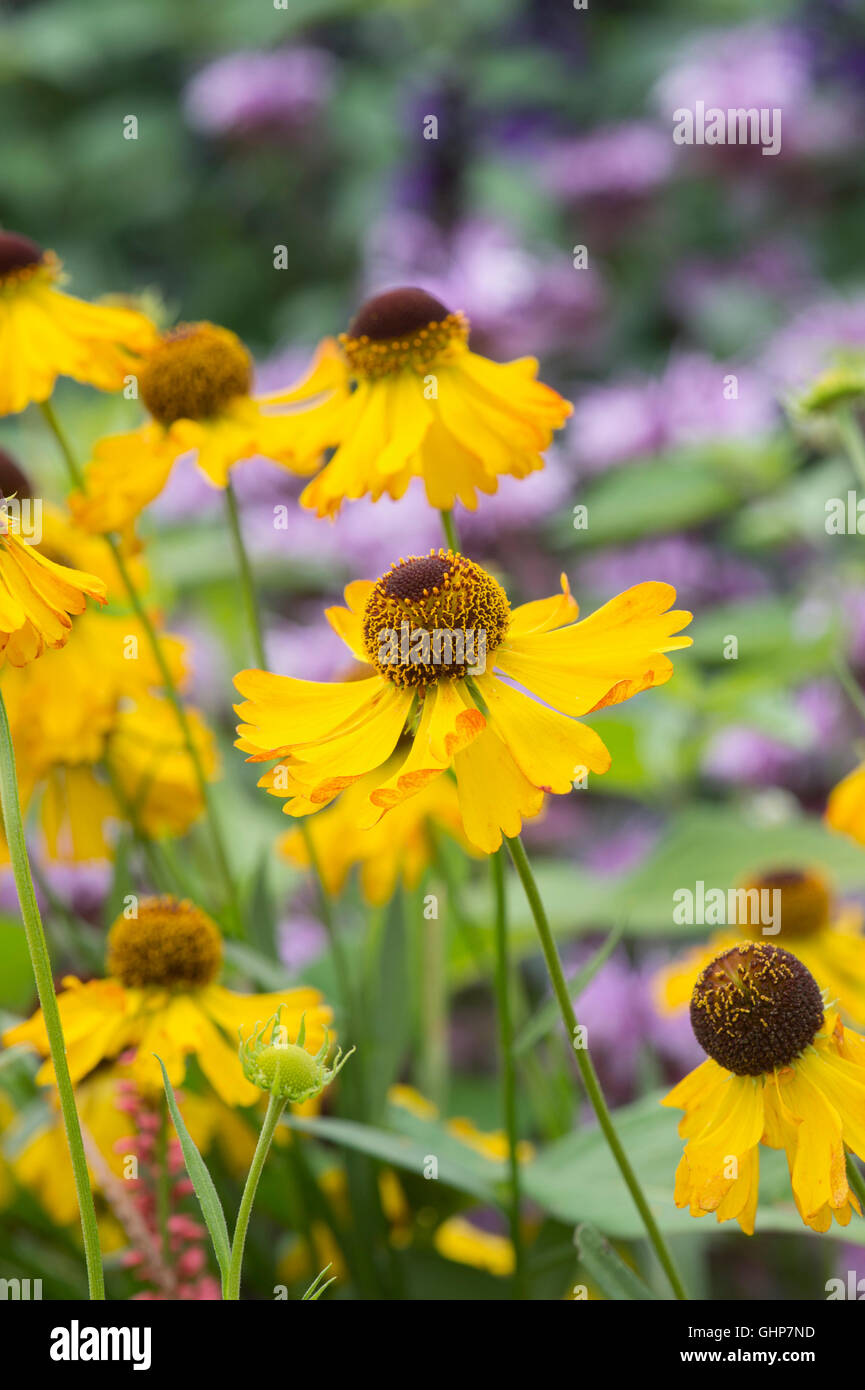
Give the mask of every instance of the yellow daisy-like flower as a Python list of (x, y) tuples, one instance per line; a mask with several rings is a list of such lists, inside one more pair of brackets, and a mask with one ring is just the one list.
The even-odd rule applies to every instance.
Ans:
[(85, 470), (85, 492), (72, 494), (68, 502), (81, 525), (94, 532), (123, 531), (165, 487), (176, 459), (195, 450), (199, 469), (215, 488), (225, 489), (232, 466), (259, 453), (301, 474), (313, 471), (317, 461), (296, 462), (291, 423), (284, 417), (266, 414), (251, 393), (253, 366), (249, 351), (233, 332), (205, 321), (179, 325), (162, 336), (144, 358), (138, 370), (139, 394), (151, 419), (139, 429), (100, 440)]
[(335, 448), (332, 458), (302, 493), (301, 502), (321, 516), (335, 516), (345, 499), (402, 497), (412, 477), (423, 477), (429, 504), (449, 510), (457, 498), (470, 510), (477, 506), (477, 493), (495, 494), (501, 474), (522, 478), (543, 466), (542, 454), (573, 409), (557, 392), (537, 381), (538, 362), (533, 358), (498, 364), (468, 350), (469, 323), (462, 313), (453, 313), (421, 288), (400, 288), (377, 295), (362, 306), (346, 334), (323, 343), (308, 377), (290, 390), (271, 395), (270, 403), (300, 407), (291, 417), (298, 457), (317, 462), (327, 448)]
[[(67, 862), (103, 859), (112, 853), (108, 825), (133, 815), (137, 828), (150, 837), (183, 834), (204, 810), (200, 788), (174, 713), (165, 697), (154, 694), (162, 678), (140, 623), (134, 618), (88, 612), (78, 622), (75, 642), (22, 669), (3, 672), (2, 687), (15, 744), (20, 798), (25, 807), (38, 797), (41, 825), (49, 857)], [(195, 709), (187, 708), (187, 720), (207, 777), (216, 776), (218, 762), (213, 734)], [(186, 676), (185, 646), (178, 638), (162, 635), (163, 652), (176, 684), (182, 687)], [(68, 526), (58, 533), (63, 538), (83, 534)]]
[(483, 1270), (495, 1276), (506, 1277), (513, 1274), (515, 1267), (515, 1255), (512, 1241), (503, 1235), (483, 1230), (464, 1217), (457, 1215), (446, 1219), (437, 1227), (432, 1241), (438, 1253), (449, 1260)]
[[(441, 832), (457, 841), (469, 855), (477, 852), (464, 835), (455, 781), (447, 777), (436, 778), (394, 809), (390, 815), (367, 830), (358, 830), (358, 821), (370, 794), (388, 774), (388, 767), (355, 781), (340, 798), (310, 823), (310, 834), (326, 890), (332, 896), (339, 896), (351, 869), (358, 864), (361, 890), (367, 904), (378, 906), (390, 901), (399, 880), (408, 891), (416, 887), (435, 856), (435, 836)], [(277, 848), (288, 860), (304, 868), (310, 864), (305, 836), (296, 829), (280, 837)], [(403, 758), (397, 753), (391, 760), (390, 771), (396, 771)]]
[(46, 648), (61, 648), (66, 644), (72, 627), (72, 616), (84, 613), (88, 596), (103, 605), (106, 601), (106, 586), (96, 576), (55, 563), (25, 541), (19, 533), (20, 522), (0, 504), (0, 667), (6, 662), (15, 667), (24, 666), (41, 656)]
[(125, 377), (136, 370), (137, 356), (151, 347), (158, 333), (152, 323), (142, 314), (126, 308), (91, 304), (61, 292), (61, 264), (52, 251), (45, 251), (28, 237), (0, 230), (0, 416), (19, 412), (32, 402), (45, 402), (51, 395), (58, 376), (68, 376), (106, 391), (119, 390)]
[[(154, 1053), (161, 1057), (173, 1086), (182, 1085), (189, 1056), (194, 1057), (212, 1088), (229, 1105), (252, 1105), (261, 1093), (244, 1077), (238, 1058), (238, 1035), (273, 1015), (281, 1004), (287, 1027), (298, 1028), (305, 1014), (308, 1046), (320, 1046), (333, 1014), (318, 990), (303, 987), (270, 994), (239, 995), (216, 983), (222, 965), (222, 941), (215, 923), (192, 903), (168, 897), (140, 899), (135, 917), (119, 917), (108, 936), (107, 977), (83, 983), (69, 976), (58, 999), (71, 1078), (75, 1084), (102, 1061), (136, 1048), (128, 1073), (142, 1087), (159, 1086), (160, 1072)], [(27, 1042), (48, 1058), (48, 1041), (41, 1009), (29, 1020), (6, 1031), (2, 1039), (6, 1046)], [(36, 1076), (39, 1083), (54, 1083), (53, 1064), (46, 1059)]]
[(828, 799), (825, 815), (826, 824), (832, 829), (848, 836), (858, 844), (865, 845), (865, 761), (845, 777), (831, 792)]
[[(608, 770), (611, 757), (598, 735), (573, 717), (619, 702), (671, 678), (673, 666), (663, 652), (691, 645), (688, 637), (676, 635), (692, 615), (668, 610), (676, 594), (669, 585), (649, 582), (630, 589), (581, 622), (563, 576), (563, 594), (511, 609), (505, 592), (493, 577), (464, 555), (443, 550), (397, 562), (376, 583), (354, 582), (344, 591), (348, 607), (330, 610), (327, 617), (356, 657), (376, 668), (369, 678), (334, 684), (309, 682), (255, 670), (241, 672), (234, 681), (246, 702), (236, 707), (240, 720), (238, 746), (253, 761), (281, 760), (259, 783), (274, 794), (288, 798), (284, 810), (295, 817), (315, 813), (372, 771), (377, 774), (358, 809), (356, 825), (366, 830), (452, 767), (465, 834), (480, 851), (491, 854), (541, 808), (545, 793), (568, 793), (577, 777)], [(391, 757), (407, 730), (411, 738), (405, 756), (394, 766)]]
[(846, 1151), (865, 1157), (865, 1039), (845, 1028), (836, 1012), (824, 1012), (823, 994), (807, 968), (789, 951), (764, 943), (744, 942), (714, 959), (703, 972), (694, 990), (690, 1013), (695, 1035), (709, 1057), (665, 1097), (662, 1104), (686, 1111), (678, 1131), (687, 1140), (675, 1178), (675, 1203), (699, 1217), (714, 1211), (719, 1222), (735, 1218), (744, 1232), (753, 1234), (758, 1198), (759, 1144), (786, 1150), (794, 1199), (804, 1224), (824, 1233), (835, 1219), (844, 1227), (859, 1204), (847, 1181)]
[[(687, 1006), (698, 977), (715, 957), (736, 945), (744, 933), (753, 938), (785, 946), (793, 951), (852, 1022), (865, 1027), (865, 937), (863, 933), (863, 915), (859, 907), (835, 910), (828, 884), (818, 873), (779, 869), (744, 881), (735, 893), (740, 907), (737, 926), (714, 934), (705, 945), (697, 947), (660, 970), (654, 980), (655, 1001), (662, 1012), (671, 1013)], [(773, 900), (760, 895), (779, 893), (780, 915), (767, 931), (761, 904), (764, 900), (774, 913)]]

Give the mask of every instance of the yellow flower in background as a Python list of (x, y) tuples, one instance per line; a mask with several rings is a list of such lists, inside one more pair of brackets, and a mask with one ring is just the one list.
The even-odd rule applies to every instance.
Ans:
[[(78, 861), (104, 859), (112, 853), (109, 825), (133, 814), (137, 828), (152, 838), (165, 834), (182, 835), (204, 810), (200, 788), (174, 712), (166, 698), (152, 693), (161, 685), (161, 675), (142, 627), (136, 618), (89, 612), (78, 621), (75, 642), (22, 669), (3, 672), (2, 687), (15, 743), (20, 797), (25, 806), (40, 798), (40, 820), (48, 855), (53, 859)], [(187, 708), (187, 718), (206, 776), (215, 778), (219, 765), (212, 733), (196, 710)], [(176, 685), (183, 686), (187, 677), (185, 644), (175, 637), (161, 635), (162, 649)]]
[(175, 461), (183, 454), (195, 450), (200, 471), (215, 488), (226, 488), (232, 466), (255, 455), (264, 455), (296, 472), (311, 472), (316, 462), (296, 463), (291, 427), (286, 418), (263, 413), (260, 401), (251, 395), (253, 366), (249, 352), (235, 333), (207, 322), (180, 324), (162, 336), (143, 361), (138, 372), (140, 398), (151, 419), (136, 431), (104, 438), (97, 444), (85, 471), (85, 493), (73, 493), (68, 502), (79, 523), (93, 532), (123, 531), (166, 486)]
[[(458, 842), (467, 854), (477, 853), (463, 833), (456, 783), (448, 777), (435, 779), (397, 807), (388, 816), (367, 830), (358, 830), (358, 818), (368, 798), (381, 779), (375, 772), (353, 783), (337, 801), (310, 822), (309, 831), (326, 890), (332, 896), (339, 896), (351, 868), (360, 865), (359, 878), (364, 901), (376, 907), (390, 901), (398, 881), (409, 891), (415, 888), (436, 855), (435, 837), (441, 832)], [(298, 829), (285, 833), (278, 842), (279, 853), (295, 864), (307, 868), (310, 856), (304, 836)], [(391, 761), (393, 772), (402, 760), (398, 753)]]
[(848, 836), (858, 844), (865, 845), (865, 762), (862, 762), (831, 791), (828, 799), (825, 815), (826, 824), (832, 829)]
[(753, 1234), (758, 1199), (759, 1144), (786, 1150), (794, 1199), (803, 1222), (813, 1230), (827, 1232), (834, 1218), (845, 1227), (859, 1202), (847, 1182), (846, 1149), (865, 1159), (865, 1039), (845, 1028), (835, 1012), (824, 1012), (823, 996), (813, 976), (791, 952), (765, 943), (743, 942), (707, 965), (695, 987), (690, 1008), (695, 1035), (709, 1057), (666, 1096), (661, 1104), (686, 1111), (678, 1131), (687, 1140), (675, 1178), (675, 1203), (699, 1217), (714, 1211), (719, 1222), (735, 1218), (745, 1233)]
[(0, 507), (0, 666), (7, 662), (14, 667), (22, 667), (40, 657), (46, 648), (61, 648), (66, 644), (72, 628), (72, 616), (83, 614), (88, 596), (103, 605), (106, 601), (106, 585), (96, 576), (55, 563), (25, 541), (19, 533), (20, 518), (14, 517), (3, 503)]
[[(509, 1153), (507, 1136), (504, 1130), (483, 1131), (468, 1117), (455, 1117), (445, 1121), (446, 1128), (452, 1136), (490, 1161), (505, 1162)], [(404, 1083), (395, 1083), (388, 1088), (387, 1097), (389, 1103), (424, 1121), (433, 1122), (439, 1119), (440, 1113), (436, 1105), (414, 1087)], [(517, 1155), (520, 1162), (528, 1162), (534, 1157), (534, 1148), (528, 1141), (519, 1141)]]
[[(333, 1015), (318, 990), (303, 987), (270, 994), (239, 995), (216, 983), (222, 964), (222, 941), (217, 927), (205, 913), (189, 902), (166, 897), (140, 899), (135, 917), (120, 916), (109, 931), (107, 959), (108, 977), (83, 983), (69, 976), (58, 999), (71, 1077), (74, 1084), (105, 1060), (116, 1058), (130, 1048), (138, 1049), (128, 1073), (138, 1085), (158, 1087), (161, 1072), (153, 1053), (161, 1057), (173, 1086), (182, 1085), (189, 1057), (194, 1057), (211, 1086), (227, 1105), (252, 1105), (261, 1093), (243, 1075), (237, 1053), (239, 1029), (249, 1030), (284, 1006), (283, 1018), (288, 1028), (297, 1029), (305, 1013), (307, 1045), (319, 1047)], [(41, 1009), (29, 1020), (6, 1031), (4, 1045), (30, 1044), (47, 1058), (48, 1044)], [(54, 1082), (53, 1063), (46, 1059), (36, 1076), (39, 1083)]]
[[(745, 880), (736, 891), (741, 906), (737, 926), (714, 933), (707, 943), (688, 952), (659, 971), (654, 980), (655, 1000), (661, 1012), (673, 1012), (687, 1006), (698, 977), (713, 958), (736, 945), (743, 935), (786, 947), (802, 961), (829, 997), (852, 1022), (865, 1026), (865, 940), (862, 911), (857, 907), (836, 910), (828, 884), (818, 873), (779, 869)], [(775, 899), (759, 896), (778, 893), (778, 919), (770, 924), (770, 934), (764, 933), (763, 901), (773, 913)]]
[(150, 348), (158, 333), (152, 323), (142, 314), (126, 308), (91, 304), (63, 293), (58, 287), (62, 281), (61, 264), (52, 251), (45, 251), (29, 238), (7, 231), (0, 231), (0, 416), (19, 412), (32, 402), (45, 402), (51, 395), (58, 376), (68, 376), (106, 391), (119, 390), (126, 376), (136, 370), (137, 355)]
[(437, 1227), (433, 1239), (435, 1248), (444, 1258), (482, 1270), (496, 1276), (505, 1277), (512, 1275), (515, 1268), (515, 1255), (512, 1242), (505, 1236), (481, 1229), (463, 1216), (452, 1216), (444, 1221)]
[[(619, 702), (669, 679), (674, 668), (663, 652), (690, 645), (691, 638), (677, 635), (691, 614), (668, 610), (676, 595), (669, 585), (649, 582), (630, 589), (582, 621), (563, 576), (563, 594), (511, 609), (505, 592), (492, 576), (464, 555), (442, 550), (396, 563), (376, 583), (357, 581), (345, 589), (347, 608), (330, 609), (328, 617), (355, 657), (377, 668), (371, 677), (340, 683), (309, 682), (254, 670), (241, 672), (234, 681), (246, 701), (235, 708), (241, 720), (237, 745), (253, 761), (282, 760), (259, 784), (288, 799), (283, 810), (295, 817), (318, 812), (361, 778), (377, 773), (355, 822), (365, 830), (453, 767), (465, 837), (485, 854), (497, 851), (504, 835), (517, 836), (524, 818), (538, 815), (546, 792), (566, 794), (577, 777), (608, 770), (610, 757), (598, 734), (572, 717)], [(407, 753), (394, 769), (392, 754), (408, 731)]]
[(402, 497), (412, 477), (422, 477), (430, 506), (449, 510), (457, 498), (469, 509), (476, 509), (478, 492), (495, 494), (501, 474), (522, 478), (543, 466), (542, 453), (573, 410), (568, 402), (537, 380), (538, 362), (530, 357), (500, 365), (468, 350), (469, 322), (461, 312), (453, 313), (421, 288), (400, 288), (377, 295), (363, 305), (345, 334), (323, 343), (308, 377), (296, 386), (268, 398), (273, 404), (299, 407), (288, 419), (292, 422), (298, 458), (316, 463), (327, 448), (336, 448), (332, 458), (305, 489), (300, 501), (321, 516), (335, 516), (345, 499)]

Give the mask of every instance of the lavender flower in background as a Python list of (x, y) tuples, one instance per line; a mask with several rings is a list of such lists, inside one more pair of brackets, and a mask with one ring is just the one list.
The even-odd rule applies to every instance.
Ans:
[(656, 538), (591, 554), (579, 563), (577, 573), (579, 590), (587, 589), (596, 594), (618, 592), (642, 581), (647, 574), (674, 586), (682, 603), (700, 609), (717, 603), (746, 598), (765, 593), (769, 590), (769, 581), (758, 566), (693, 536), (678, 535)]
[[(693, 443), (724, 438), (748, 438), (767, 433), (776, 425), (777, 406), (766, 374), (758, 367), (719, 362), (699, 352), (673, 353), (663, 374), (657, 379), (634, 379), (591, 387), (577, 396), (567, 438), (582, 477), (601, 472), (623, 462)], [(738, 397), (725, 396), (725, 385), (730, 376), (736, 376)]]
[(758, 366), (774, 384), (778, 393), (795, 392), (805, 386), (834, 360), (841, 350), (865, 348), (865, 295), (857, 294), (845, 299), (835, 295), (820, 299), (799, 311), (769, 342)]
[[(675, 110), (694, 110), (697, 102), (723, 111), (755, 108), (781, 111), (782, 144), (776, 160), (792, 155), (832, 154), (845, 145), (856, 126), (852, 105), (846, 94), (833, 93), (831, 100), (816, 90), (811, 48), (804, 33), (793, 28), (754, 23), (727, 29), (711, 29), (686, 42), (656, 84), (651, 102), (664, 120), (672, 122)], [(757, 147), (726, 146), (726, 157), (739, 161), (757, 155), (759, 164), (772, 166), (772, 160), (760, 159)], [(713, 157), (715, 168), (720, 168), (719, 147), (710, 147), (698, 153)]]
[(541, 184), (549, 193), (563, 200), (576, 201), (589, 199), (632, 200), (646, 197), (666, 183), (674, 169), (674, 147), (667, 132), (645, 121), (634, 121), (608, 126), (601, 126), (582, 136), (549, 141), (539, 152), (539, 177)]
[(450, 307), (465, 310), (472, 324), (472, 346), (499, 358), (546, 354), (562, 350), (581, 353), (595, 342), (606, 300), (601, 279), (594, 269), (575, 270), (568, 247), (526, 247), (504, 223), (475, 218), (461, 222), (448, 234), (420, 213), (396, 209), (372, 227), (366, 248), (363, 297), (397, 284), (419, 284)]
[(729, 725), (712, 736), (703, 752), (701, 770), (705, 776), (725, 784), (758, 788), (781, 787), (803, 794), (814, 788), (827, 789), (837, 777), (853, 734), (843, 696), (837, 684), (831, 681), (815, 681), (801, 688), (794, 696), (793, 713), (799, 718), (786, 741), (745, 724)]
[(292, 973), (300, 971), (321, 955), (327, 946), (327, 932), (323, 923), (315, 917), (299, 913), (293, 913), (282, 920), (278, 928), (278, 950), (280, 961)]
[(334, 62), (331, 56), (323, 50), (309, 47), (272, 50), (239, 52), (219, 58), (197, 73), (189, 82), (182, 98), (189, 124), (206, 135), (245, 137), (297, 136), (320, 116), (332, 95)]

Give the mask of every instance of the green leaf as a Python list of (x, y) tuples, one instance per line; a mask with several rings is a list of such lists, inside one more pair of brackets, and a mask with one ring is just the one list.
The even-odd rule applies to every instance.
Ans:
[(208, 1229), (219, 1266), (224, 1280), (227, 1276), (230, 1258), (230, 1243), (223, 1209), (211, 1175), (184, 1122), (163, 1062), (154, 1053), (162, 1071), (167, 1102), (180, 1142), (187, 1172), (192, 1183)]
[(498, 1204), (499, 1200), (495, 1185), (499, 1175), (499, 1166), (480, 1159), (490, 1170), (490, 1177), (484, 1176), (478, 1164), (472, 1161), (478, 1157), (465, 1148), (465, 1159), (453, 1157), (453, 1147), (458, 1141), (436, 1126), (427, 1126), (422, 1140), (349, 1120), (330, 1118), (308, 1119), (286, 1113), (283, 1122), (290, 1127), (317, 1138), (378, 1159), (409, 1172), (423, 1176), (430, 1156), (436, 1157), (438, 1165), (438, 1180), (444, 1184), (474, 1197), (487, 1204)]
[(302, 1297), (302, 1301), (317, 1301), (329, 1286), (336, 1282), (336, 1276), (331, 1277), (329, 1280), (325, 1280), (325, 1276), (333, 1264), (329, 1263), (319, 1273), (307, 1289)]
[(609, 1299), (619, 1301), (634, 1301), (656, 1300), (657, 1296), (634, 1272), (595, 1227), (589, 1224), (581, 1224), (576, 1230), (574, 1239), (582, 1263), (595, 1286)]

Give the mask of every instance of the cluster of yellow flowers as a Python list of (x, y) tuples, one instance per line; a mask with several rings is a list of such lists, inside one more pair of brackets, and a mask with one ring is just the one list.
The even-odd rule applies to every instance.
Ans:
[[(299, 502), (322, 517), (333, 517), (347, 499), (400, 499), (413, 479), (421, 479), (430, 506), (443, 512), (447, 546), (397, 560), (378, 579), (356, 579), (326, 616), (361, 669), (357, 679), (321, 684), (251, 668), (237, 674), (238, 749), (266, 768), (260, 784), (309, 829), (284, 834), (280, 850), (300, 864), (318, 859), (326, 888), (336, 893), (355, 864), (369, 902), (386, 902), (399, 876), (416, 884), (442, 829), (475, 855), (492, 855), (540, 811), (546, 795), (569, 793), (577, 777), (608, 770), (611, 755), (583, 717), (668, 681), (674, 671), (667, 653), (691, 644), (669, 584), (642, 582), (581, 620), (565, 576), (559, 593), (513, 607), (499, 580), (459, 550), (450, 513), (457, 500), (470, 510), (507, 475), (522, 478), (534, 471), (571, 407), (538, 379), (535, 359), (496, 364), (469, 350), (467, 320), (418, 288), (389, 290), (364, 303), (345, 333), (322, 344), (304, 381), (267, 396), (253, 396), (251, 355), (233, 332), (206, 322), (181, 324), (163, 333), (134, 309), (86, 304), (60, 290), (60, 262), (25, 237), (4, 232), (0, 234), (0, 415), (48, 401), (60, 374), (108, 391), (133, 381), (148, 418), (139, 429), (99, 441), (75, 481), (67, 513), (46, 509), (42, 543), (27, 544), (9, 510), (0, 518), (0, 659), (24, 802), (38, 799), (45, 845), (53, 858), (94, 858), (110, 852), (109, 822), (126, 819), (148, 839), (182, 834), (205, 809), (206, 785), (217, 772), (214, 738), (197, 712), (177, 704), (185, 674), (185, 650), (139, 598), (148, 581), (134, 523), (165, 487), (178, 456), (192, 451), (210, 484), (226, 490), (234, 466), (259, 453), (309, 480)], [(660, 986), (669, 1007), (691, 1000), (692, 1021), (708, 1058), (665, 1102), (684, 1108), (686, 1147), (676, 1179), (676, 1203), (754, 1228), (759, 1143), (786, 1149), (802, 1220), (820, 1231), (858, 1206), (844, 1167), (848, 1149), (865, 1158), (865, 1044), (824, 1001), (824, 988), (848, 1018), (865, 1019), (861, 932), (835, 924), (813, 885), (792, 951), (759, 939), (717, 938), (706, 952), (668, 970)], [(304, 1025), (307, 1052), (322, 1046), (330, 1012), (316, 991), (241, 997), (216, 984), (223, 953), (218, 929), (199, 908), (164, 898), (143, 902), (110, 931), (106, 979), (67, 983), (59, 1001), (73, 1082), (82, 1082), (107, 1060), (146, 1088), (157, 1085), (156, 1052), (178, 1085), (193, 1054), (218, 1097), (228, 1105), (247, 1105), (257, 1096), (225, 1039), (284, 1008), (290, 1029)], [(844, 829), (861, 822), (861, 775), (836, 793), (833, 815)], [(5, 1036), (49, 1053), (41, 1012)], [(87, 596), (112, 611), (84, 613)], [(480, 632), (484, 662), (468, 657)]]

